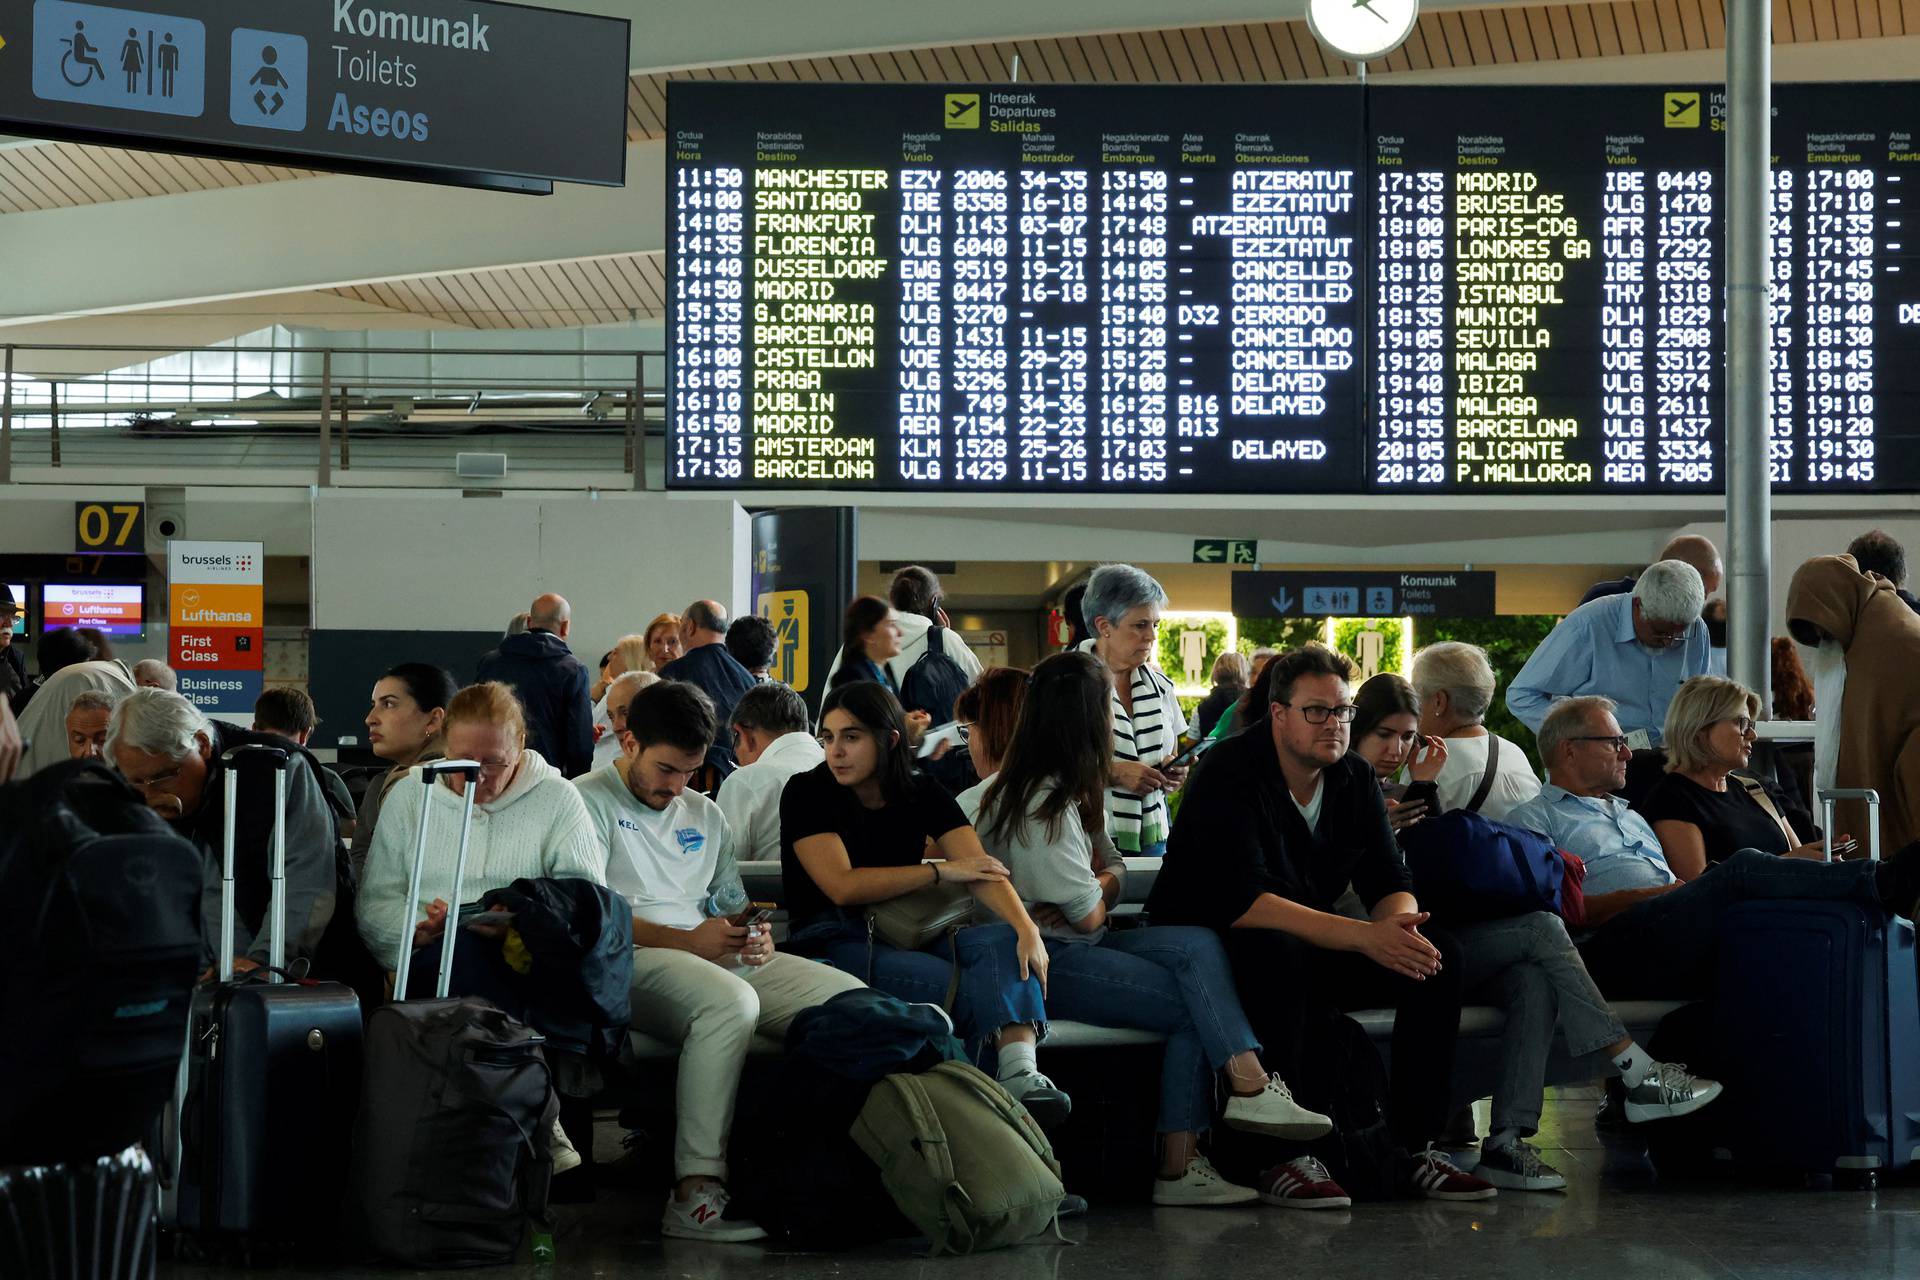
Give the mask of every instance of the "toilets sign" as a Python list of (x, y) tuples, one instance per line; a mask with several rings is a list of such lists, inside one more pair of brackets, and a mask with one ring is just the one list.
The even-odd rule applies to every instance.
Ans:
[(168, 542), (170, 647), (169, 662), (179, 676), (179, 692), (207, 714), (249, 715), (262, 690), (264, 671), (264, 547), (259, 542), (218, 542), (177, 540)]
[(67, 0), (19, 0), (0, 7), (0, 132), (124, 144), (130, 138), (162, 149), (342, 171), (546, 193), (556, 180), (618, 186), (624, 181), (628, 22), (617, 19), (479, 0), (126, 0), (112, 6)]

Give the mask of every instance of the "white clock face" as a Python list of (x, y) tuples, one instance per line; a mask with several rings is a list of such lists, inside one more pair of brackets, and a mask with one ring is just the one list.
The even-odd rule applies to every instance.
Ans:
[(1398, 47), (1409, 36), (1418, 14), (1418, 0), (1309, 0), (1306, 16), (1310, 29), (1319, 41), (1332, 51), (1352, 61), (1363, 62), (1378, 59)]

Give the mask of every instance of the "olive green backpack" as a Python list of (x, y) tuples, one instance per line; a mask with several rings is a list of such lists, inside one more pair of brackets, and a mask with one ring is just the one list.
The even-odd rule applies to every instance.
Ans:
[(901, 1212), (932, 1241), (931, 1255), (966, 1254), (1028, 1242), (1056, 1224), (1064, 1192), (1052, 1147), (1033, 1119), (997, 1082), (971, 1065), (949, 1060), (918, 1074), (892, 1074), (876, 1084), (850, 1130), (852, 1138), (880, 1169), (882, 1183)]

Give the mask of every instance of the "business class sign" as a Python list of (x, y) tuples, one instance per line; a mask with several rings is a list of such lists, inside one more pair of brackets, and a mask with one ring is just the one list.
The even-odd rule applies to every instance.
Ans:
[(477, 0), (127, 0), (111, 5), (66, 0), (17, 0), (0, 8), (0, 128), (19, 133), (466, 185), (549, 192), (555, 180), (619, 186), (624, 180), (628, 23), (622, 20)]
[(264, 546), (260, 542), (169, 541), (169, 663), (179, 676), (179, 691), (205, 713), (231, 716), (249, 715), (264, 686)]

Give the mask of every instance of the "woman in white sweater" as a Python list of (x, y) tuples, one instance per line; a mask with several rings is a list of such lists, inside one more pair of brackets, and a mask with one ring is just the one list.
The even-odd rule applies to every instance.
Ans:
[[(446, 778), (429, 789), (416, 769), (389, 792), (365, 867), (356, 903), (360, 934), (373, 955), (385, 966), (396, 967), (403, 935), (417, 950), (441, 938), (450, 904), (476, 903), (486, 892), (521, 878), (580, 878), (604, 885), (605, 849), (574, 786), (536, 752), (525, 749), (525, 723), (519, 703), (506, 684), (484, 683), (462, 689), (448, 705), (444, 730), (446, 757), (480, 761), (465, 877), (457, 893), (451, 892), (463, 809), (462, 778)], [(434, 806), (421, 881), (422, 902), (406, 902), (421, 809), (428, 797)], [(438, 967), (438, 946), (417, 957), (409, 984), (413, 994), (430, 993)], [(465, 947), (455, 953), (456, 991), (470, 986), (462, 978)]]
[[(1262, 1193), (1226, 1182), (1198, 1150), (1198, 1139), (1211, 1125), (1217, 1073), (1224, 1071), (1231, 1089), (1223, 1117), (1230, 1126), (1301, 1141), (1324, 1136), (1332, 1127), (1326, 1117), (1300, 1107), (1277, 1076), (1269, 1076), (1258, 1056), (1259, 1046), (1238, 1003), (1225, 950), (1211, 930), (1191, 927), (1107, 928), (1109, 908), (1117, 901), (1124, 868), (1106, 832), (1105, 790), (1112, 766), (1111, 687), (1106, 668), (1088, 652), (1070, 651), (1044, 659), (1031, 674), (1002, 760), (991, 758), (988, 735), (977, 733), (968, 742), (985, 781), (960, 797), (987, 851), (1007, 866), (1013, 886), (1043, 934), (1051, 958), (1048, 1008), (1055, 1016), (1099, 1025), (1155, 1031), (1167, 1036), (1160, 1100), (1161, 1161), (1152, 1199), (1160, 1205), (1220, 1205), (1253, 1202)], [(1018, 696), (1018, 688), (1002, 683), (981, 686), (975, 727), (1004, 721), (1004, 709), (984, 704)], [(1264, 1198), (1294, 1206), (1299, 1198), (1272, 1193)]]

